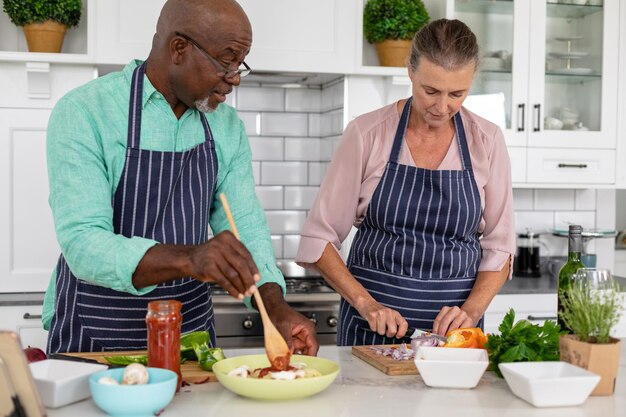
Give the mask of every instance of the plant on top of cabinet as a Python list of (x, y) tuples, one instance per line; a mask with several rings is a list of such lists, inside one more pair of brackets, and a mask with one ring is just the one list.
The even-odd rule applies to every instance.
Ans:
[(369, 0), (365, 6), (363, 18), (363, 27), (364, 35), (368, 42), (375, 45), (382, 66), (406, 66), (412, 40), (416, 32), (428, 22), (430, 17), (422, 1), (418, 0)]
[(17, 26), (22, 26), (27, 40), (29, 52), (60, 52), (66, 30), (78, 25), (82, 10), (82, 0), (3, 0), (3, 7), (12, 22)]

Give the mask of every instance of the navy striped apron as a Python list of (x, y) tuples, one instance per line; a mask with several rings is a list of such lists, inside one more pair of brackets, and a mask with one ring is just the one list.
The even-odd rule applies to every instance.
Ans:
[[(112, 204), (114, 233), (128, 237), (139, 236), (155, 240), (161, 243), (191, 245), (203, 243), (208, 238), (208, 217), (216, 185), (218, 165), (214, 142), (206, 117), (200, 114), (206, 140), (192, 149), (182, 152), (161, 152), (140, 149), (144, 64), (134, 70), (131, 86), (126, 161)], [(55, 310), (48, 342), (48, 352), (99, 351), (145, 349), (147, 337), (145, 319), (148, 302), (160, 299), (176, 299), (182, 302), (182, 333), (208, 329), (211, 337), (211, 345), (215, 347), (215, 333), (212, 302), (209, 285), (188, 277), (160, 284), (147, 295), (137, 296), (102, 287), (77, 278), (70, 270), (62, 254), (57, 264)]]
[[(378, 303), (398, 311), (407, 321), (409, 326), (431, 331), (435, 318), (443, 306), (459, 306), (464, 303), (474, 284), (481, 257), (478, 229), (482, 213), (480, 197), (474, 177), (469, 151), (461, 118), (458, 112), (454, 117), (457, 141), (462, 159), (462, 170), (430, 170), (398, 163), (408, 123), (412, 99), (410, 98), (404, 107), (396, 133), (389, 161), (369, 204), (366, 215), (354, 238), (348, 260), (348, 269)], [(391, 344), (401, 341), (379, 335), (370, 329), (369, 323), (345, 300), (341, 299), (338, 345)]]

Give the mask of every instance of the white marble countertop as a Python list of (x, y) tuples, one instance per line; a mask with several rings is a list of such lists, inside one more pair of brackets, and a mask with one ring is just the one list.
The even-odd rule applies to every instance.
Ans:
[[(340, 375), (328, 389), (314, 396), (305, 399), (282, 402), (262, 402), (238, 396), (225, 389), (217, 382), (184, 387), (163, 412), (160, 417), (199, 416), (304, 417), (308, 416), (323, 417), (331, 416), (352, 417), (383, 416), (407, 416), (514, 417), (626, 417), (626, 351), (622, 348), (620, 366), (615, 395), (602, 397), (589, 397), (583, 405), (576, 407), (536, 408), (513, 395), (504, 380), (498, 378), (491, 372), (486, 372), (476, 388), (469, 390), (428, 388), (419, 376), (388, 376), (352, 355), (350, 347), (322, 346), (318, 356), (337, 361), (341, 367)], [(48, 417), (105, 416), (90, 398), (65, 407), (48, 411)], [(226, 354), (230, 357), (247, 354), (262, 353), (263, 349), (227, 349)]]

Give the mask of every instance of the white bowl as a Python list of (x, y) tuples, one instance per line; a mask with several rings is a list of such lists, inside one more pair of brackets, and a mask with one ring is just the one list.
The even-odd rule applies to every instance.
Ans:
[(488, 355), (486, 349), (456, 348), (432, 347), (419, 347), (416, 353), (414, 362), (425, 384), (431, 387), (460, 388), (474, 388), (478, 383), (489, 364)]
[(600, 381), (600, 376), (581, 368), (562, 361), (554, 361), (550, 362), (528, 362), (500, 363), (499, 368), (513, 393), (517, 396), (537, 407), (575, 406), (584, 403), (589, 395)]
[(109, 368), (105, 365), (63, 360), (48, 359), (29, 364), (30, 370), (43, 403), (47, 408), (57, 408), (90, 397), (90, 393), (88, 381), (90, 375), (94, 373)]

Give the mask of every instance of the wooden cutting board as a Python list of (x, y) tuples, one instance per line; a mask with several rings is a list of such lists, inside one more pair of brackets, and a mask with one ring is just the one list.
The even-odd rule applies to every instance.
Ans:
[[(403, 375), (414, 375), (418, 374), (418, 371), (413, 360), (404, 360), (402, 361), (396, 360), (390, 357), (378, 354), (371, 347), (383, 347), (383, 345), (366, 345), (362, 346), (352, 346), (352, 354), (357, 357), (388, 375), (392, 376)], [(384, 345), (384, 347), (388, 348), (392, 346), (399, 347), (399, 345)]]
[[(214, 382), (218, 380), (213, 372), (203, 370), (196, 361), (187, 361), (181, 364), (181, 371), (183, 382), (191, 384), (199, 384), (207, 382)], [(68, 356), (74, 356), (96, 360), (101, 363), (105, 364), (109, 364), (104, 358), (104, 356), (111, 356), (124, 355), (128, 356), (133, 355), (146, 355), (147, 351), (126, 351), (104, 352), (91, 352), (67, 353)]]

